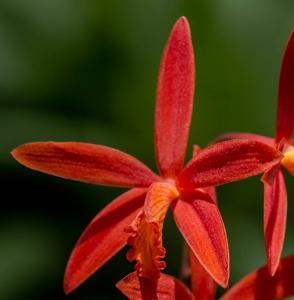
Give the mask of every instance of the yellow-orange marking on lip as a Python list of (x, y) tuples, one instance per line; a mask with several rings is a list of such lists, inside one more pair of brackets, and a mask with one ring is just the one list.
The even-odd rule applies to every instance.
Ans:
[(158, 277), (160, 273), (159, 272), (166, 267), (165, 262), (160, 260), (165, 257), (165, 249), (162, 245), (162, 231), (164, 219), (169, 206), (173, 200), (179, 196), (179, 193), (175, 185), (165, 182), (159, 182), (152, 184), (146, 196), (144, 207), (132, 223), (126, 230), (130, 235), (128, 243), (132, 248), (127, 253), (127, 259), (130, 261), (137, 261), (135, 268), (137, 271), (139, 276), (150, 278)]
[(294, 148), (293, 146), (289, 146), (284, 153), (283, 152), (284, 157), (281, 162), (284, 167), (294, 176)]

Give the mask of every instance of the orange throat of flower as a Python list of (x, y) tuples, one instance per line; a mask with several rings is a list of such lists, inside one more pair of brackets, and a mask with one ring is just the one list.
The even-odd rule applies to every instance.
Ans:
[(289, 146), (284, 152), (284, 157), (281, 162), (284, 167), (294, 176), (294, 146)]
[(139, 212), (132, 224), (125, 229), (130, 235), (128, 241), (128, 245), (132, 247), (127, 253), (127, 258), (130, 262), (137, 261), (135, 268), (137, 271), (139, 276), (150, 278), (158, 277), (160, 273), (160, 270), (164, 269), (167, 265), (161, 259), (165, 257), (165, 249), (162, 244), (162, 232), (164, 219), (171, 202), (179, 197), (179, 192), (174, 183), (162, 181), (164, 182), (157, 182), (151, 185), (147, 194), (146, 197), (143, 209)]

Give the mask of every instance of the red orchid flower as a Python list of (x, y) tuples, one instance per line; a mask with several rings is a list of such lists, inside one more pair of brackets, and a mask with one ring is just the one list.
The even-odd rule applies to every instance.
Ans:
[(223, 286), (227, 286), (229, 275), (229, 259), (227, 239), (222, 219), (216, 204), (210, 198), (208, 193), (200, 189), (243, 179), (266, 171), (281, 159), (280, 152), (263, 143), (245, 140), (229, 141), (210, 146), (199, 153), (183, 168), (193, 106), (194, 86), (194, 57), (189, 25), (183, 16), (175, 23), (164, 52), (160, 68), (155, 116), (155, 143), (157, 163), (160, 177), (153, 173), (150, 169), (133, 157), (120, 151), (104, 146), (71, 142), (39, 142), (22, 145), (11, 153), (17, 161), (29, 168), (60, 177), (89, 183), (134, 188), (117, 198), (98, 214), (85, 230), (73, 250), (66, 269), (64, 283), (65, 292), (69, 293), (83, 282), (123, 247), (127, 244), (132, 247), (127, 254), (128, 261), (136, 261), (137, 276), (147, 278), (158, 278), (165, 264), (161, 259), (165, 257), (165, 250), (162, 244), (162, 226), (167, 211), (171, 203), (176, 223), (184, 238), (196, 257), (216, 282)]
[(287, 212), (287, 191), (285, 185), (284, 178), (281, 166), (284, 166), (294, 176), (294, 142), (291, 138), (294, 127), (294, 31), (292, 31), (286, 47), (282, 63), (279, 83), (278, 102), (276, 129), (276, 135), (274, 139), (268, 137), (247, 133), (232, 133), (224, 134), (215, 140), (220, 141), (232, 139), (248, 139), (255, 140), (266, 143), (281, 150), (284, 156), (283, 160), (275, 165), (271, 171), (266, 173), (263, 177), (264, 187), (264, 233), (267, 257), (268, 268), (271, 275), (274, 275), (277, 269), (281, 255), (285, 236)]
[[(249, 274), (239, 281), (222, 296), (219, 300), (277, 300), (286, 298), (294, 295), (294, 287), (293, 283), (294, 271), (294, 254), (281, 260), (278, 268), (274, 276), (272, 276), (268, 273), (267, 266), (265, 266)], [(201, 300), (208, 299), (213, 300), (215, 296), (204, 292), (202, 297), (198, 297), (195, 293), (191, 291), (179, 280), (171, 276), (162, 273), (156, 284), (152, 281), (142, 278), (137, 277), (135, 271), (118, 282), (116, 286), (121, 292), (131, 300), (147, 300), (151, 299), (166, 300)], [(193, 277), (200, 275), (192, 270), (192, 276), (191, 280), (193, 288)], [(191, 267), (193, 268), (193, 263)]]

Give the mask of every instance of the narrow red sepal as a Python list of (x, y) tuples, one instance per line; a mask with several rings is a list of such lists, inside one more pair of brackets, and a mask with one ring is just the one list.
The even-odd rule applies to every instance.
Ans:
[(281, 263), (274, 277), (270, 276), (270, 275), (266, 266), (255, 271), (245, 277), (240, 281), (233, 286), (220, 300), (273, 300), (284, 299), (294, 295), (294, 286), (293, 282), (294, 274), (294, 255), (285, 258), (281, 260)]
[(285, 234), (286, 227), (287, 211), (287, 193), (286, 189), (283, 175), (281, 170), (279, 170), (274, 179), (272, 185), (265, 183), (264, 186), (264, 232), (268, 264), (268, 268), (271, 275), (274, 275), (277, 269), (279, 264), (283, 246)]
[[(191, 285), (193, 293), (195, 299), (208, 300), (213, 300), (215, 296), (217, 287), (216, 282), (212, 278), (193, 253), (189, 248), (189, 254), (191, 269)], [(215, 204), (217, 204), (216, 192), (214, 187), (208, 187), (203, 190), (208, 194)]]
[(284, 55), (281, 68), (279, 84), (278, 103), (277, 117), (276, 132), (276, 142), (279, 143), (282, 138), (289, 139), (293, 133), (294, 125), (294, 29), (289, 38)]
[(13, 157), (20, 163), (29, 168), (45, 173), (68, 179), (76, 180), (94, 184), (108, 185), (126, 187), (146, 187), (160, 178), (142, 163), (133, 157), (121, 151), (109, 147), (84, 143), (70, 142), (35, 142), (33, 143), (25, 144), (18, 147), (12, 151)]
[(184, 199), (179, 199), (172, 207), (176, 224), (193, 253), (207, 271), (214, 279), (218, 283), (223, 287), (227, 287), (229, 276), (229, 252), (227, 238), (224, 225), (220, 213), (214, 200), (200, 199), (196, 196), (195, 198), (190, 194)]
[(173, 28), (165, 49), (161, 62), (159, 75), (155, 116), (155, 142), (157, 162), (160, 174), (165, 177), (173, 177), (179, 173), (184, 162), (189, 132), (193, 107), (194, 85), (194, 58), (193, 49), (189, 25), (185, 17), (181, 17), (176, 23)]
[(250, 140), (231, 140), (214, 144), (203, 150), (196, 156), (194, 156), (178, 177), (179, 185), (184, 189), (189, 189), (220, 185), (231, 182), (236, 181), (262, 173), (269, 169), (283, 158), (280, 152), (274, 148), (266, 144)]
[(128, 275), (117, 283), (116, 286), (128, 299), (133, 300), (149, 300), (153, 299), (162, 300), (195, 300), (193, 296), (189, 290), (185, 285), (175, 278), (171, 276), (161, 273), (159, 278), (156, 280), (151, 280), (142, 277), (138, 277), (136, 271)]
[(97, 215), (84, 231), (74, 248), (69, 259), (65, 273), (64, 280), (64, 287), (65, 293), (69, 293), (77, 287), (96, 271), (113, 256), (124, 246), (126, 245), (128, 236), (124, 230), (133, 220), (138, 212), (142, 207), (147, 190), (143, 189), (133, 189), (118, 197), (101, 211)]

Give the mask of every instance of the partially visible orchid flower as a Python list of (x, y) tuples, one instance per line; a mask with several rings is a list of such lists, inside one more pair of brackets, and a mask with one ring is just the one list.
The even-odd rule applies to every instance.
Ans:
[(229, 275), (229, 259), (227, 237), (221, 216), (217, 206), (204, 188), (219, 185), (253, 176), (266, 171), (282, 159), (279, 151), (261, 142), (245, 140), (227, 141), (210, 146), (199, 153), (183, 168), (192, 114), (194, 91), (194, 57), (189, 25), (185, 18), (181, 17), (174, 26), (163, 54), (160, 68), (155, 116), (155, 140), (156, 158), (160, 176), (153, 173), (150, 169), (133, 157), (120, 151), (104, 146), (72, 142), (38, 142), (22, 145), (15, 149), (12, 154), (17, 161), (29, 168), (60, 177), (95, 184), (134, 188), (120, 196), (99, 213), (85, 230), (73, 250), (66, 269), (64, 281), (65, 292), (69, 293), (83, 282), (123, 247), (127, 244), (131, 247), (127, 254), (127, 260), (136, 262), (136, 275), (141, 281), (160, 278), (160, 271), (165, 268), (165, 250), (162, 244), (162, 232), (164, 219), (168, 208), (172, 206), (174, 218), (179, 229), (194, 255), (215, 281), (223, 287), (227, 287)]
[(294, 287), (293, 283), (294, 273), (294, 255), (291, 255), (280, 260), (280, 263), (274, 276), (269, 275), (267, 265), (249, 274), (237, 283), (224, 294), (221, 300), (234, 300), (238, 299), (243, 300), (274, 300), (285, 299), (291, 296), (294, 296)]
[[(286, 299), (287, 297), (294, 296), (294, 287), (293, 283), (294, 273), (294, 254), (281, 260), (275, 275), (271, 276), (268, 272), (267, 265), (249, 274), (239, 281), (222, 296), (219, 300), (275, 300)], [(207, 298), (204, 298), (199, 297), (191, 291), (179, 280), (171, 276), (161, 273), (156, 286), (153, 281), (149, 281), (145, 279), (138, 278), (134, 272), (128, 275), (117, 283), (116, 286), (121, 292), (131, 300), (147, 300), (151, 299), (166, 300), (202, 300)], [(192, 271), (192, 283), (193, 281), (193, 277), (198, 275)], [(215, 299), (213, 297), (208, 299)], [(155, 294), (157, 298), (154, 297)]]
[(285, 236), (287, 212), (287, 191), (285, 185), (282, 167), (283, 165), (294, 176), (294, 142), (291, 138), (294, 127), (294, 31), (292, 31), (287, 44), (282, 63), (279, 83), (278, 104), (276, 126), (276, 134), (274, 139), (268, 137), (247, 133), (228, 133), (219, 137), (214, 141), (221, 141), (233, 139), (249, 139), (259, 141), (275, 147), (283, 153), (284, 157), (282, 161), (277, 163), (270, 171), (265, 173), (263, 177), (264, 187), (264, 233), (267, 257), (268, 267), (270, 274), (274, 275), (277, 269), (281, 255)]

